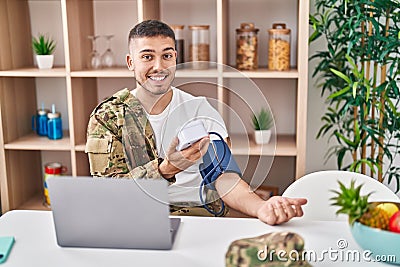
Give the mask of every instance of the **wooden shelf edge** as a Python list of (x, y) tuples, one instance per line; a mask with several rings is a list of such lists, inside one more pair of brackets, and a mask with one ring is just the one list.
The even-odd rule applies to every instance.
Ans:
[(278, 135), (275, 144), (271, 142), (268, 144), (263, 145), (259, 145), (255, 143), (252, 136), (248, 135), (233, 134), (231, 135), (232, 145), (232, 153), (235, 155), (249, 155), (258, 156), (256, 155), (265, 156), (297, 156), (297, 152), (295, 135)]
[(46, 137), (41, 137), (35, 134), (36, 133), (32, 133), (12, 141), (3, 145), (6, 150), (29, 150), (52, 151), (71, 151), (70, 138), (64, 133), (64, 138), (57, 140), (51, 140)]
[(177, 69), (175, 76), (177, 78), (218, 78), (219, 75), (218, 70), (219, 69), (213, 68), (212, 68), (204, 70), (195, 70), (187, 68), (188, 69)]
[(282, 79), (280, 78), (294, 79), (299, 78), (299, 73), (297, 69), (292, 69), (288, 71), (271, 71), (266, 68), (260, 68), (256, 70), (252, 71), (244, 71), (234, 70), (232, 67), (232, 70), (224, 71), (223, 73), (223, 77), (226, 78), (277, 78)]
[[(222, 72), (222, 77), (227, 78), (286, 78), (291, 79), (300, 77), (297, 69), (292, 69), (288, 71), (271, 71), (265, 68), (261, 68), (253, 71), (241, 71), (232, 69), (230, 70), (226, 70)], [(46, 70), (39, 69), (34, 67), (24, 68), (12, 70), (8, 70), (0, 71), (0, 77), (68, 77), (65, 67), (57, 67)], [(130, 78), (134, 77), (133, 73), (125, 67), (114, 67), (116, 68), (93, 70), (79, 70), (70, 72), (71, 77), (92, 78)], [(176, 74), (176, 78), (217, 78), (221, 75), (216, 68), (212, 68), (205, 70), (181, 69), (177, 69)]]
[[(107, 78), (120, 77), (131, 78), (135, 75), (125, 67), (117, 67), (108, 69), (91, 70), (87, 70), (71, 71), (71, 77), (78, 77)], [(206, 70), (179, 69), (177, 69), (176, 74), (176, 78), (191, 78), (195, 77), (202, 78), (218, 78), (218, 71), (215, 67), (210, 69)]]
[(8, 70), (0, 71), (0, 77), (66, 77), (67, 73), (65, 67), (55, 67), (51, 69), (39, 69), (35, 67), (30, 67), (28, 68), (19, 68), (21, 69)]
[(85, 149), (86, 145), (84, 144), (79, 144), (75, 146), (75, 151), (80, 152), (85, 152)]
[(134, 77), (134, 74), (125, 67), (119, 66), (121, 67), (115, 67), (107, 69), (89, 70), (90, 69), (81, 70), (71, 71), (71, 77), (79, 77), (86, 78), (84, 77), (101, 78), (114, 78), (112, 77), (119, 78), (130, 78)]
[[(264, 145), (259, 145), (255, 143), (251, 135), (234, 134), (230, 136), (232, 141), (233, 148), (232, 150), (234, 155), (247, 155), (280, 156), (297, 156), (296, 141), (295, 135), (278, 135), (275, 148), (275, 153), (271, 153), (274, 149), (274, 145), (271, 143)], [(75, 151), (80, 152), (85, 152), (85, 144), (79, 144), (75, 146)]]
[[(276, 144), (271, 142), (271, 143), (263, 145), (259, 145), (255, 143), (252, 136), (248, 135), (243, 135), (233, 134), (231, 137), (233, 148), (232, 150), (235, 155), (243, 155), (284, 156), (297, 156), (296, 142), (295, 135), (277, 135)], [(4, 145), (5, 150), (27, 150), (68, 151), (72, 150), (69, 137), (67, 136), (59, 140), (51, 140), (46, 137), (40, 137), (33, 133), (32, 133)], [(79, 144), (74, 146), (73, 150), (80, 152), (85, 152), (85, 144)]]

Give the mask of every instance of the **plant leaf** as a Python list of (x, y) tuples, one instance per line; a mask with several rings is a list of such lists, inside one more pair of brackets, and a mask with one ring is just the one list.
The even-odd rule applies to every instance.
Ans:
[(349, 85), (351, 82), (350, 78), (349, 78), (343, 73), (337, 70), (331, 68), (330, 70), (336, 75), (344, 80), (345, 80)]

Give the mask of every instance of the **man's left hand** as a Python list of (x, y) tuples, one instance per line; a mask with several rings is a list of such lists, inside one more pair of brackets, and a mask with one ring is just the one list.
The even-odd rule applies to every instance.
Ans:
[(179, 142), (178, 138), (176, 137), (173, 139), (167, 152), (166, 157), (159, 167), (159, 170), (162, 176), (167, 179), (188, 168), (191, 166), (205, 154), (208, 148), (210, 142), (210, 138), (208, 136), (201, 139), (187, 148), (181, 151), (177, 151), (176, 148)]

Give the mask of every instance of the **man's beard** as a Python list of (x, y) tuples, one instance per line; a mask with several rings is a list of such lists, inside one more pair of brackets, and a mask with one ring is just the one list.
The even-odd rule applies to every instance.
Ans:
[(171, 87), (171, 82), (165, 89), (159, 90), (155, 89), (150, 85), (145, 85), (146, 83), (143, 84), (142, 82), (138, 81), (136, 82), (144, 89), (148, 92), (152, 94), (157, 96), (162, 95), (168, 92), (168, 91)]

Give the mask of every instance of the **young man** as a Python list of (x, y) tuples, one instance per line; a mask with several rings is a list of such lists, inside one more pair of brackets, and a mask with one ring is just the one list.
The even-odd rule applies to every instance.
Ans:
[[(200, 194), (207, 198), (209, 190), (199, 190), (202, 179), (198, 166), (210, 143), (210, 137), (206, 137), (182, 151), (177, 151), (178, 140), (175, 136), (177, 130), (189, 121), (195, 119), (201, 120), (208, 131), (215, 131), (228, 141), (228, 136), (223, 120), (216, 110), (211, 107), (204, 97), (194, 97), (170, 85), (175, 77), (176, 63), (175, 36), (171, 28), (160, 21), (150, 20), (138, 24), (130, 32), (128, 41), (129, 47), (127, 62), (129, 70), (133, 71), (138, 87), (132, 91), (124, 89), (98, 105), (90, 117), (86, 150), (89, 156), (92, 175), (99, 176), (165, 179), (169, 182), (169, 194), (172, 214), (210, 215), (202, 206)], [(293, 199), (277, 196), (265, 201), (249, 190), (248, 184), (240, 178), (238, 174), (225, 172), (215, 180), (215, 187), (224, 202), (229, 206), (269, 224), (279, 224), (303, 215), (302, 207), (307, 201), (301, 198)], [(218, 210), (218, 200), (208, 204), (211, 209)]]

